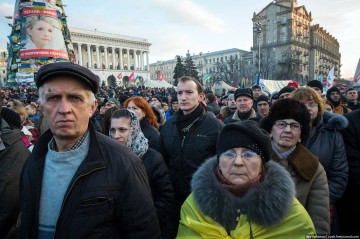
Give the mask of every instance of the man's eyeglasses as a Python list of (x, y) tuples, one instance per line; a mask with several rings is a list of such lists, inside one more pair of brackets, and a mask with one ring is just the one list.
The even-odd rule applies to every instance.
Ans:
[(275, 122), (275, 126), (280, 129), (284, 129), (289, 125), (292, 130), (297, 131), (301, 130), (302, 126), (298, 123), (294, 122), (290, 123), (288, 123), (285, 121), (280, 120)]
[(239, 154), (234, 153), (236, 152), (227, 151), (223, 153), (219, 156), (226, 160), (235, 160), (237, 155), (239, 155), (244, 159), (249, 159), (253, 157), (257, 156), (259, 155), (252, 151), (246, 151)]

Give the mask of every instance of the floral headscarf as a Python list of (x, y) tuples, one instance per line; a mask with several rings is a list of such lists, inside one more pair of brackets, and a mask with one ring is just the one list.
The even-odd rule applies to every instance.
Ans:
[(130, 133), (127, 142), (126, 146), (130, 148), (140, 159), (144, 156), (148, 149), (148, 139), (146, 138), (141, 130), (140, 124), (138, 119), (136, 115), (133, 111), (129, 110), (128, 111), (130, 112), (131, 116)]

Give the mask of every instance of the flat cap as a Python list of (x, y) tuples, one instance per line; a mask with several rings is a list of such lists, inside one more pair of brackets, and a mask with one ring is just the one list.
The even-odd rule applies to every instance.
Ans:
[(253, 100), (254, 100), (252, 90), (248, 88), (245, 89), (239, 88), (235, 91), (234, 98), (236, 102), (236, 99), (240, 96), (246, 96), (252, 99)]
[(38, 72), (35, 78), (35, 82), (37, 87), (38, 88), (48, 80), (60, 76), (71, 76), (87, 85), (95, 95), (98, 90), (99, 84), (97, 76), (93, 73), (87, 68), (79, 65), (72, 62), (57, 62), (53, 63), (47, 64), (41, 67)]

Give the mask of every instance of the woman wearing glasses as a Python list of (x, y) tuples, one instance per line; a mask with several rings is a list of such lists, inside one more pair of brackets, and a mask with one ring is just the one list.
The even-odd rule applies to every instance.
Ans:
[(310, 114), (307, 108), (304, 104), (292, 99), (287, 98), (276, 102), (272, 107), (269, 116), (262, 119), (261, 127), (270, 133), (272, 140), (272, 154), (271, 159), (278, 162), (285, 167), (290, 174), (295, 184), (296, 192), (296, 197), (305, 208), (309, 214), (314, 224), (317, 234), (330, 234), (329, 193), (326, 174), (324, 168), (319, 162), (318, 158), (302, 145), (302, 141), (306, 140), (309, 133)]
[(331, 229), (331, 234), (340, 234), (340, 232), (335, 230), (337, 229), (336, 220), (337, 220), (334, 206), (337, 200), (341, 198), (345, 190), (348, 178), (348, 166), (345, 149), (344, 142), (339, 130), (346, 128), (348, 123), (347, 119), (343, 116), (339, 114), (333, 114), (326, 111), (323, 109), (325, 108), (323, 99), (313, 89), (305, 88), (301, 88), (291, 93), (289, 97), (301, 102), (306, 105), (310, 114), (310, 133), (308, 139), (302, 143), (309, 150), (319, 158), (320, 162), (324, 168), (328, 179), (331, 219), (332, 224)]
[(238, 123), (229, 124), (224, 127), (220, 133), (216, 147), (217, 156), (209, 159), (194, 174), (191, 182), (192, 192), (182, 206), (180, 223), (177, 238), (304, 238), (304, 234), (314, 234), (315, 230), (310, 217), (304, 208), (295, 197), (295, 191), (294, 184), (289, 174), (281, 165), (269, 160), (272, 152), (271, 147), (271, 141), (268, 134), (260, 129), (254, 121), (243, 121)]

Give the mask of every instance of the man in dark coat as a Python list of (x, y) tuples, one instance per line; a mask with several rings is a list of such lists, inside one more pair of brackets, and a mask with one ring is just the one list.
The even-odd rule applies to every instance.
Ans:
[(158, 220), (152, 199), (146, 173), (142, 162), (129, 149), (108, 137), (96, 132), (90, 121), (90, 117), (96, 109), (97, 102), (94, 95), (98, 89), (98, 83), (94, 74), (86, 68), (70, 62), (61, 62), (43, 65), (38, 72), (35, 80), (39, 91), (39, 101), (40, 109), (49, 124), (50, 129), (41, 136), (34, 148), (23, 169), (20, 188), (22, 203), (21, 238), (65, 238), (69, 239), (90, 238), (160, 238), (160, 231)]
[(348, 127), (342, 130), (342, 134), (344, 141), (347, 157), (349, 168), (349, 174), (348, 183), (342, 198), (337, 202), (337, 207), (338, 211), (341, 235), (360, 235), (360, 220), (357, 219), (360, 214), (360, 146), (360, 109), (351, 112), (344, 115), (349, 121)]
[[(29, 156), (30, 152), (20, 140), (22, 136), (20, 129), (12, 127), (6, 120), (4, 116), (4, 111), (8, 111), (6, 115), (12, 118), (11, 120), (21, 122), (20, 116), (15, 112), (7, 108), (2, 109), (2, 98), (0, 94), (0, 127), (1, 131), (0, 136), (0, 206), (0, 238), (10, 237), (10, 229), (15, 225), (20, 212), (20, 206), (19, 183), (21, 171), (27, 157)], [(16, 232), (16, 230), (12, 230), (12, 234)]]
[(201, 102), (203, 100), (204, 94), (201, 84), (194, 77), (185, 76), (180, 78), (177, 87), (177, 95), (180, 107), (179, 113), (177, 113), (165, 123), (160, 133), (160, 151), (163, 155), (164, 159), (168, 166), (170, 178), (174, 189), (174, 201), (171, 209), (168, 215), (168, 220), (169, 238), (176, 238), (180, 215), (180, 207), (191, 192), (190, 184), (193, 174), (202, 163), (207, 159), (216, 154), (215, 148), (218, 136), (223, 126), (222, 122), (206, 111)]

